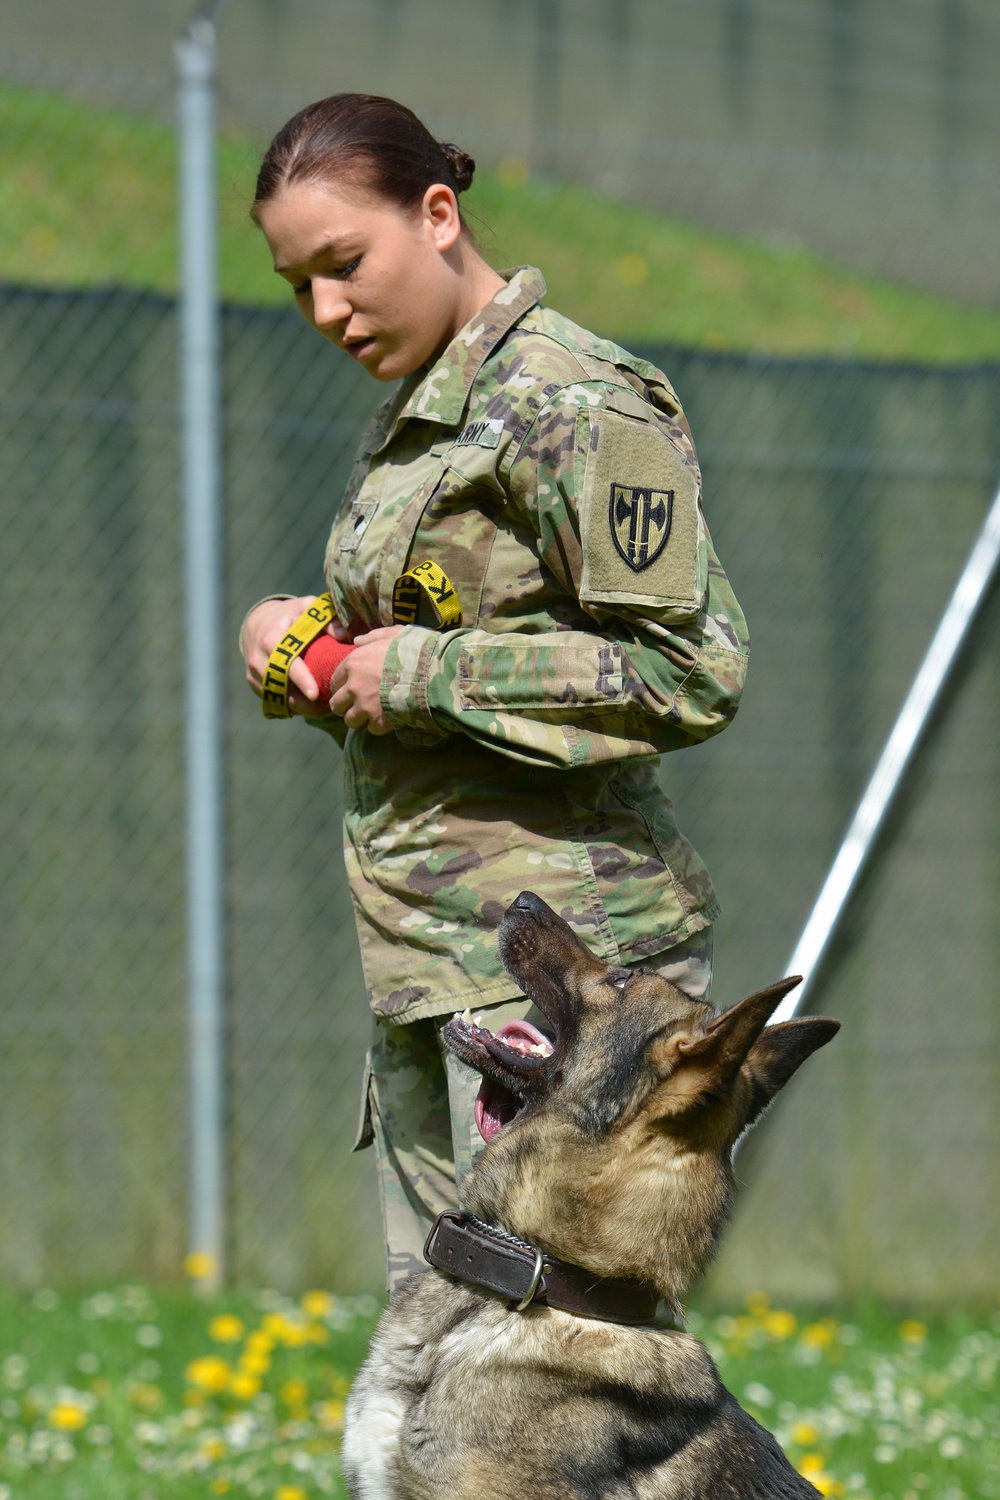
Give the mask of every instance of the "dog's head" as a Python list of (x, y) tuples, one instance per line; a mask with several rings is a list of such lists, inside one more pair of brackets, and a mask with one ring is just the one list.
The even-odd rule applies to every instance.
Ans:
[(601, 1276), (631, 1276), (656, 1282), (665, 1296), (676, 1299), (705, 1267), (720, 1229), (732, 1191), (731, 1148), (808, 1056), (835, 1035), (840, 1023), (816, 1016), (768, 1027), (768, 1019), (797, 979), (785, 980), (723, 1011), (692, 1001), (656, 973), (608, 965), (591, 954), (569, 925), (535, 895), (523, 892), (506, 911), (498, 936), (501, 961), (549, 1022), (549, 1037), (520, 1021), (501, 1028), (497, 1036), (458, 1015), (442, 1031), (449, 1049), (484, 1075), (476, 1116), (488, 1144), (462, 1186), (463, 1203), (471, 1212)]

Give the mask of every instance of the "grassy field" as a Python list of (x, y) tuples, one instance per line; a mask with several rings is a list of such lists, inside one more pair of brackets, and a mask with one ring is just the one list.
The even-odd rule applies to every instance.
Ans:
[[(960, 364), (1000, 357), (1000, 312), (958, 304), (831, 265), (799, 244), (725, 235), (589, 191), (533, 181), (516, 159), (481, 172), (463, 203), (485, 253), (494, 264), (537, 263), (548, 277), (550, 302), (585, 325), (627, 341), (671, 341), (690, 346), (800, 354), (839, 354)], [(3, 85), (0, 89), (0, 146), (5, 166), (0, 182), (0, 279), (31, 284), (82, 286), (116, 283), (171, 292), (176, 283), (176, 148), (170, 125), (43, 91)], [(249, 224), (246, 213), (262, 142), (226, 138), (220, 151), (221, 281), (226, 298), (253, 303), (289, 303), (287, 287), (274, 276), (260, 234)]]
[[(208, 1304), (182, 1292), (131, 1285), (70, 1296), (44, 1287), (29, 1295), (0, 1295), (0, 1500), (196, 1500), (215, 1495), (291, 1500), (344, 1495), (337, 1464), (344, 1400), (379, 1310), (373, 1298), (339, 1298), (317, 1290), (296, 1301), (272, 1292), (225, 1295)], [(822, 1493), (854, 1500), (972, 1500), (1000, 1495), (1000, 1314), (978, 1319), (964, 1314), (923, 1321), (874, 1307), (839, 1316), (794, 1313), (754, 1296), (736, 1315), (691, 1315), (691, 1328), (707, 1343), (732, 1391), (776, 1434), (794, 1463)]]

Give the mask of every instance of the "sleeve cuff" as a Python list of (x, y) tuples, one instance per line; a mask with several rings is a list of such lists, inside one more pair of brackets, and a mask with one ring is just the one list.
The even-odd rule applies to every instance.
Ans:
[(428, 699), (428, 685), (438, 651), (448, 636), (420, 626), (407, 626), (391, 640), (382, 671), (380, 697), (386, 721), (405, 741), (426, 743), (443, 739), (447, 735), (435, 721)]

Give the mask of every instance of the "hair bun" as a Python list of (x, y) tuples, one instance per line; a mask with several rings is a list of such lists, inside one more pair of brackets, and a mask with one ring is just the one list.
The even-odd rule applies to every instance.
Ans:
[(476, 163), (470, 155), (454, 144), (441, 142), (440, 148), (451, 169), (459, 193), (465, 191), (472, 184)]

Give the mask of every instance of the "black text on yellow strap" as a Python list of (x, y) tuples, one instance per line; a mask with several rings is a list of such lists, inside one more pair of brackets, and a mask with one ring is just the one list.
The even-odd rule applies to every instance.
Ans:
[(396, 581), (393, 591), (393, 623), (406, 625), (416, 623), (421, 596), (429, 601), (436, 617), (438, 629), (450, 629), (462, 624), (462, 612), (457, 592), (445, 572), (434, 562), (425, 560), (400, 576)]
[(289, 673), (291, 664), (334, 618), (334, 610), (331, 594), (325, 593), (317, 598), (298, 618), (272, 651), (262, 683), (262, 710), (266, 719), (286, 719), (290, 717), (288, 705)]

